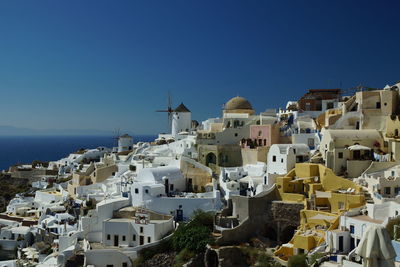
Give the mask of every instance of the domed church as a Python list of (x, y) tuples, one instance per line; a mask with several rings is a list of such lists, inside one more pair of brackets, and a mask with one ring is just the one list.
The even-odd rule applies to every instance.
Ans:
[(223, 114), (224, 113), (246, 113), (250, 115), (256, 114), (250, 102), (246, 99), (242, 97), (238, 96), (229, 100), (224, 106)]

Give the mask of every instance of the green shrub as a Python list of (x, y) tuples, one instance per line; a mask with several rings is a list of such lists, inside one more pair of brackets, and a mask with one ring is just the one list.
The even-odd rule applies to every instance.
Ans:
[(322, 253), (316, 253), (312, 255), (309, 258), (309, 264), (311, 265), (315, 263), (321, 258), (325, 255)]
[(243, 255), (247, 258), (247, 262), (251, 265), (254, 265), (256, 263), (258, 256), (259, 252), (257, 248), (245, 246), (244, 247), (240, 247), (240, 249)]
[(286, 266), (291, 267), (308, 267), (308, 265), (306, 261), (306, 256), (303, 254), (298, 254), (300, 255), (295, 255), (289, 258), (288, 265)]
[(186, 248), (192, 251), (197, 253), (204, 252), (207, 244), (212, 241), (211, 233), (213, 229), (213, 213), (209, 213), (202, 211), (196, 211), (190, 222), (185, 224), (183, 222), (177, 229), (172, 238), (172, 245), (175, 251), (180, 251)]
[[(392, 240), (395, 239), (394, 232), (394, 226), (396, 225), (400, 225), (400, 218), (396, 218), (389, 220), (389, 221), (386, 227), (386, 228), (390, 236), (390, 237)], [(400, 237), (400, 236), (395, 237), (398, 238)], [(398, 236), (400, 234), (399, 232)]]
[(174, 234), (172, 238), (172, 244), (175, 251), (180, 251), (186, 248), (192, 251), (197, 252), (204, 252), (207, 244), (211, 239), (210, 235), (211, 232), (209, 228), (205, 226), (201, 226), (195, 225), (193, 226), (189, 224), (185, 224), (178, 227), (177, 231)]
[(179, 252), (176, 256), (175, 258), (175, 262), (174, 267), (178, 267), (182, 266), (186, 263), (190, 261), (195, 255), (196, 254), (186, 248), (185, 248)]
[(265, 253), (260, 253), (257, 258), (258, 266), (261, 267), (268, 267), (272, 266), (273, 261), (274, 261), (272, 257), (269, 255)]

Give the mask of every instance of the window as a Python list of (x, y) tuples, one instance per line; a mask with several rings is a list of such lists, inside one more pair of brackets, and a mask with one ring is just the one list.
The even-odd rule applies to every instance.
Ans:
[(394, 191), (395, 189), (395, 195), (399, 195), (400, 189), (400, 187), (395, 187)]
[(151, 239), (150, 235), (147, 239), (147, 242), (150, 243), (151, 243)]
[(327, 109), (332, 109), (334, 107), (334, 103), (332, 102), (328, 102), (327, 105)]
[(143, 233), (143, 227), (140, 227), (140, 233)]
[(110, 234), (107, 235), (107, 240), (110, 240)]
[(262, 131), (259, 131), (258, 134), (258, 136), (262, 136)]
[(238, 133), (233, 134), (235, 135), (236, 138), (238, 135)]
[(296, 154), (296, 149), (293, 149), (294, 154)]
[(170, 184), (170, 190), (173, 191), (174, 189), (174, 185), (172, 184)]
[(147, 189), (145, 189), (145, 193), (148, 194), (149, 192), (149, 190)]
[(353, 234), (354, 234), (354, 225), (350, 225), (350, 233)]
[(273, 156), (272, 159), (273, 162), (276, 162), (276, 156)]
[(300, 163), (305, 161), (304, 160), (303, 156), (296, 156), (296, 163)]
[(345, 209), (345, 203), (343, 202), (338, 202), (339, 210), (341, 210)]
[(309, 138), (308, 141), (308, 146), (310, 147), (314, 147), (315, 143), (314, 145), (314, 139), (313, 138)]
[(122, 265), (122, 267), (128, 267), (128, 263), (127, 262), (123, 262)]
[(111, 264), (107, 264), (106, 267), (115, 267)]
[(136, 236), (137, 235), (133, 234), (133, 241), (136, 241)]
[(376, 102), (376, 108), (379, 109), (381, 108), (381, 102)]
[(385, 187), (385, 194), (391, 194), (391, 187)]
[(283, 163), (283, 157), (281, 160), (281, 163)]
[(338, 154), (338, 158), (341, 158), (342, 160), (343, 156), (343, 152), (339, 152)]
[(124, 234), (122, 237), (122, 241), (126, 241), (126, 236)]
[(137, 188), (135, 188), (135, 193), (138, 194), (139, 193), (139, 189)]

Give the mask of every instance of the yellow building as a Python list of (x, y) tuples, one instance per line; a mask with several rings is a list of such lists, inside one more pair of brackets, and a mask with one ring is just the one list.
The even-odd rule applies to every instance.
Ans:
[(88, 166), (84, 172), (74, 172), (72, 178), (67, 188), (68, 192), (72, 197), (76, 198), (76, 188), (80, 186), (84, 186), (102, 182), (111, 176), (115, 174), (118, 170), (117, 166), (111, 157), (105, 157), (102, 162), (96, 163), (92, 163)]
[(316, 118), (316, 123), (318, 130), (321, 130), (323, 128), (329, 128), (329, 126), (333, 125), (342, 115), (342, 110), (340, 109), (329, 109)]
[(276, 184), (282, 199), (285, 202), (291, 202), (304, 203), (305, 209), (301, 211), (300, 215), (301, 221), (298, 229), (289, 243), (283, 245), (275, 252), (275, 256), (284, 264), (290, 256), (302, 253), (306, 253), (320, 245), (325, 241), (325, 231), (338, 228), (339, 218), (341, 213), (350, 209), (362, 206), (366, 203), (361, 187), (349, 180), (336, 176), (332, 170), (320, 164), (302, 163), (296, 164), (294, 169), (284, 176), (276, 178)]

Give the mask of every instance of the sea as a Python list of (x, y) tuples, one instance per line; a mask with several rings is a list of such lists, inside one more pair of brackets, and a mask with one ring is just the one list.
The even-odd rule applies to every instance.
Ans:
[[(71, 153), (76, 151), (82, 148), (87, 149), (92, 148), (96, 148), (100, 146), (104, 146), (109, 148), (117, 146), (117, 141), (114, 137), (108, 136), (0, 136), (0, 170), (7, 170), (11, 166), (15, 164), (30, 164), (33, 160), (48, 161), (55, 161), (67, 156)], [(138, 135), (133, 137), (135, 143), (140, 141), (145, 142), (153, 141), (157, 136), (145, 135)]]

